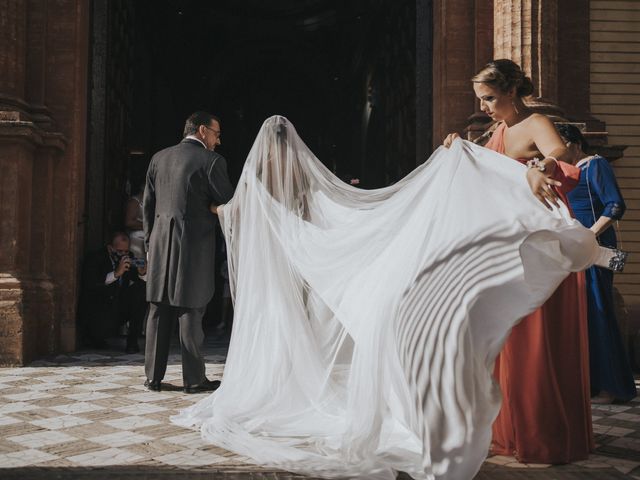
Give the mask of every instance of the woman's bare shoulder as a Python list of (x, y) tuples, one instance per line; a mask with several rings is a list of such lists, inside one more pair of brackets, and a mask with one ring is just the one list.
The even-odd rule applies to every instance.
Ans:
[(533, 113), (525, 120), (527, 128), (555, 128), (551, 119), (547, 116), (543, 114), (537, 113)]

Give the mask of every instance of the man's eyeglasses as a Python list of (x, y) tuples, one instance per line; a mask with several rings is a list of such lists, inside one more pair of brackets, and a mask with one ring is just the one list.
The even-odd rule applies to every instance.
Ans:
[(217, 137), (219, 137), (221, 136), (221, 132), (220, 130), (216, 130), (212, 128), (205, 125), (202, 125), (206, 128), (212, 131), (216, 134)]

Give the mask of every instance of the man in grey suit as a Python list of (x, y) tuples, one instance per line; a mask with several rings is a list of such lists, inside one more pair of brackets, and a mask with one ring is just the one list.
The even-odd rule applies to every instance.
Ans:
[(215, 390), (220, 382), (210, 382), (205, 375), (205, 366), (201, 348), (204, 338), (202, 319), (206, 306), (214, 294), (215, 256), (215, 232), (216, 218), (209, 207), (229, 202), (234, 192), (228, 177), (225, 158), (213, 151), (220, 142), (220, 120), (207, 112), (196, 112), (186, 120), (183, 142), (156, 153), (151, 160), (148, 171), (143, 206), (145, 241), (148, 253), (147, 299), (150, 303), (146, 333), (145, 370), (147, 379), (145, 385), (150, 390), (159, 391), (166, 371), (171, 335), (176, 319), (179, 323), (184, 392), (191, 393)]

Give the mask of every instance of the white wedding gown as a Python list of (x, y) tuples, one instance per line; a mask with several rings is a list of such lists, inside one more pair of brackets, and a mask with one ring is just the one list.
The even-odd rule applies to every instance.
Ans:
[(222, 384), (217, 391), (172, 419), (178, 425), (199, 427), (205, 440), (247, 457), (258, 464), (316, 476), (391, 479), (401, 470), (418, 479), (472, 479), (488, 453), (492, 424), (500, 405), (500, 392), (492, 378), (493, 362), (514, 323), (542, 304), (570, 271), (580, 271), (592, 263), (598, 251), (594, 235), (571, 218), (565, 207), (550, 212), (532, 196), (525, 179), (525, 167), (511, 159), (459, 139), (449, 149), (439, 148), (426, 163), (395, 185), (369, 192), (342, 183), (313, 155), (284, 116), (267, 118), (249, 155), (233, 200), (224, 207), (222, 222), (227, 241), (231, 285), (235, 303), (234, 326)]

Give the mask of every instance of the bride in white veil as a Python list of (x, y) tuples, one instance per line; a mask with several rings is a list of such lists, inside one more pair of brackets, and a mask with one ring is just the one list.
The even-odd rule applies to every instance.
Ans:
[(172, 418), (176, 424), (200, 427), (204, 439), (267, 466), (324, 477), (394, 478), (398, 470), (418, 479), (472, 479), (488, 453), (492, 423), (499, 409), (500, 394), (492, 379), (493, 362), (513, 324), (543, 303), (569, 272), (581, 270), (593, 263), (599, 251), (593, 234), (573, 219), (565, 207), (549, 211), (533, 197), (525, 180), (525, 167), (497, 153), (458, 139), (450, 149), (439, 148), (427, 162), (393, 186), (367, 192), (341, 182), (310, 152), (286, 117), (274, 116), (265, 121), (249, 155), (232, 201), (221, 209), (221, 220), (227, 243), (231, 288), (235, 304), (234, 326), (222, 384), (218, 391)]

